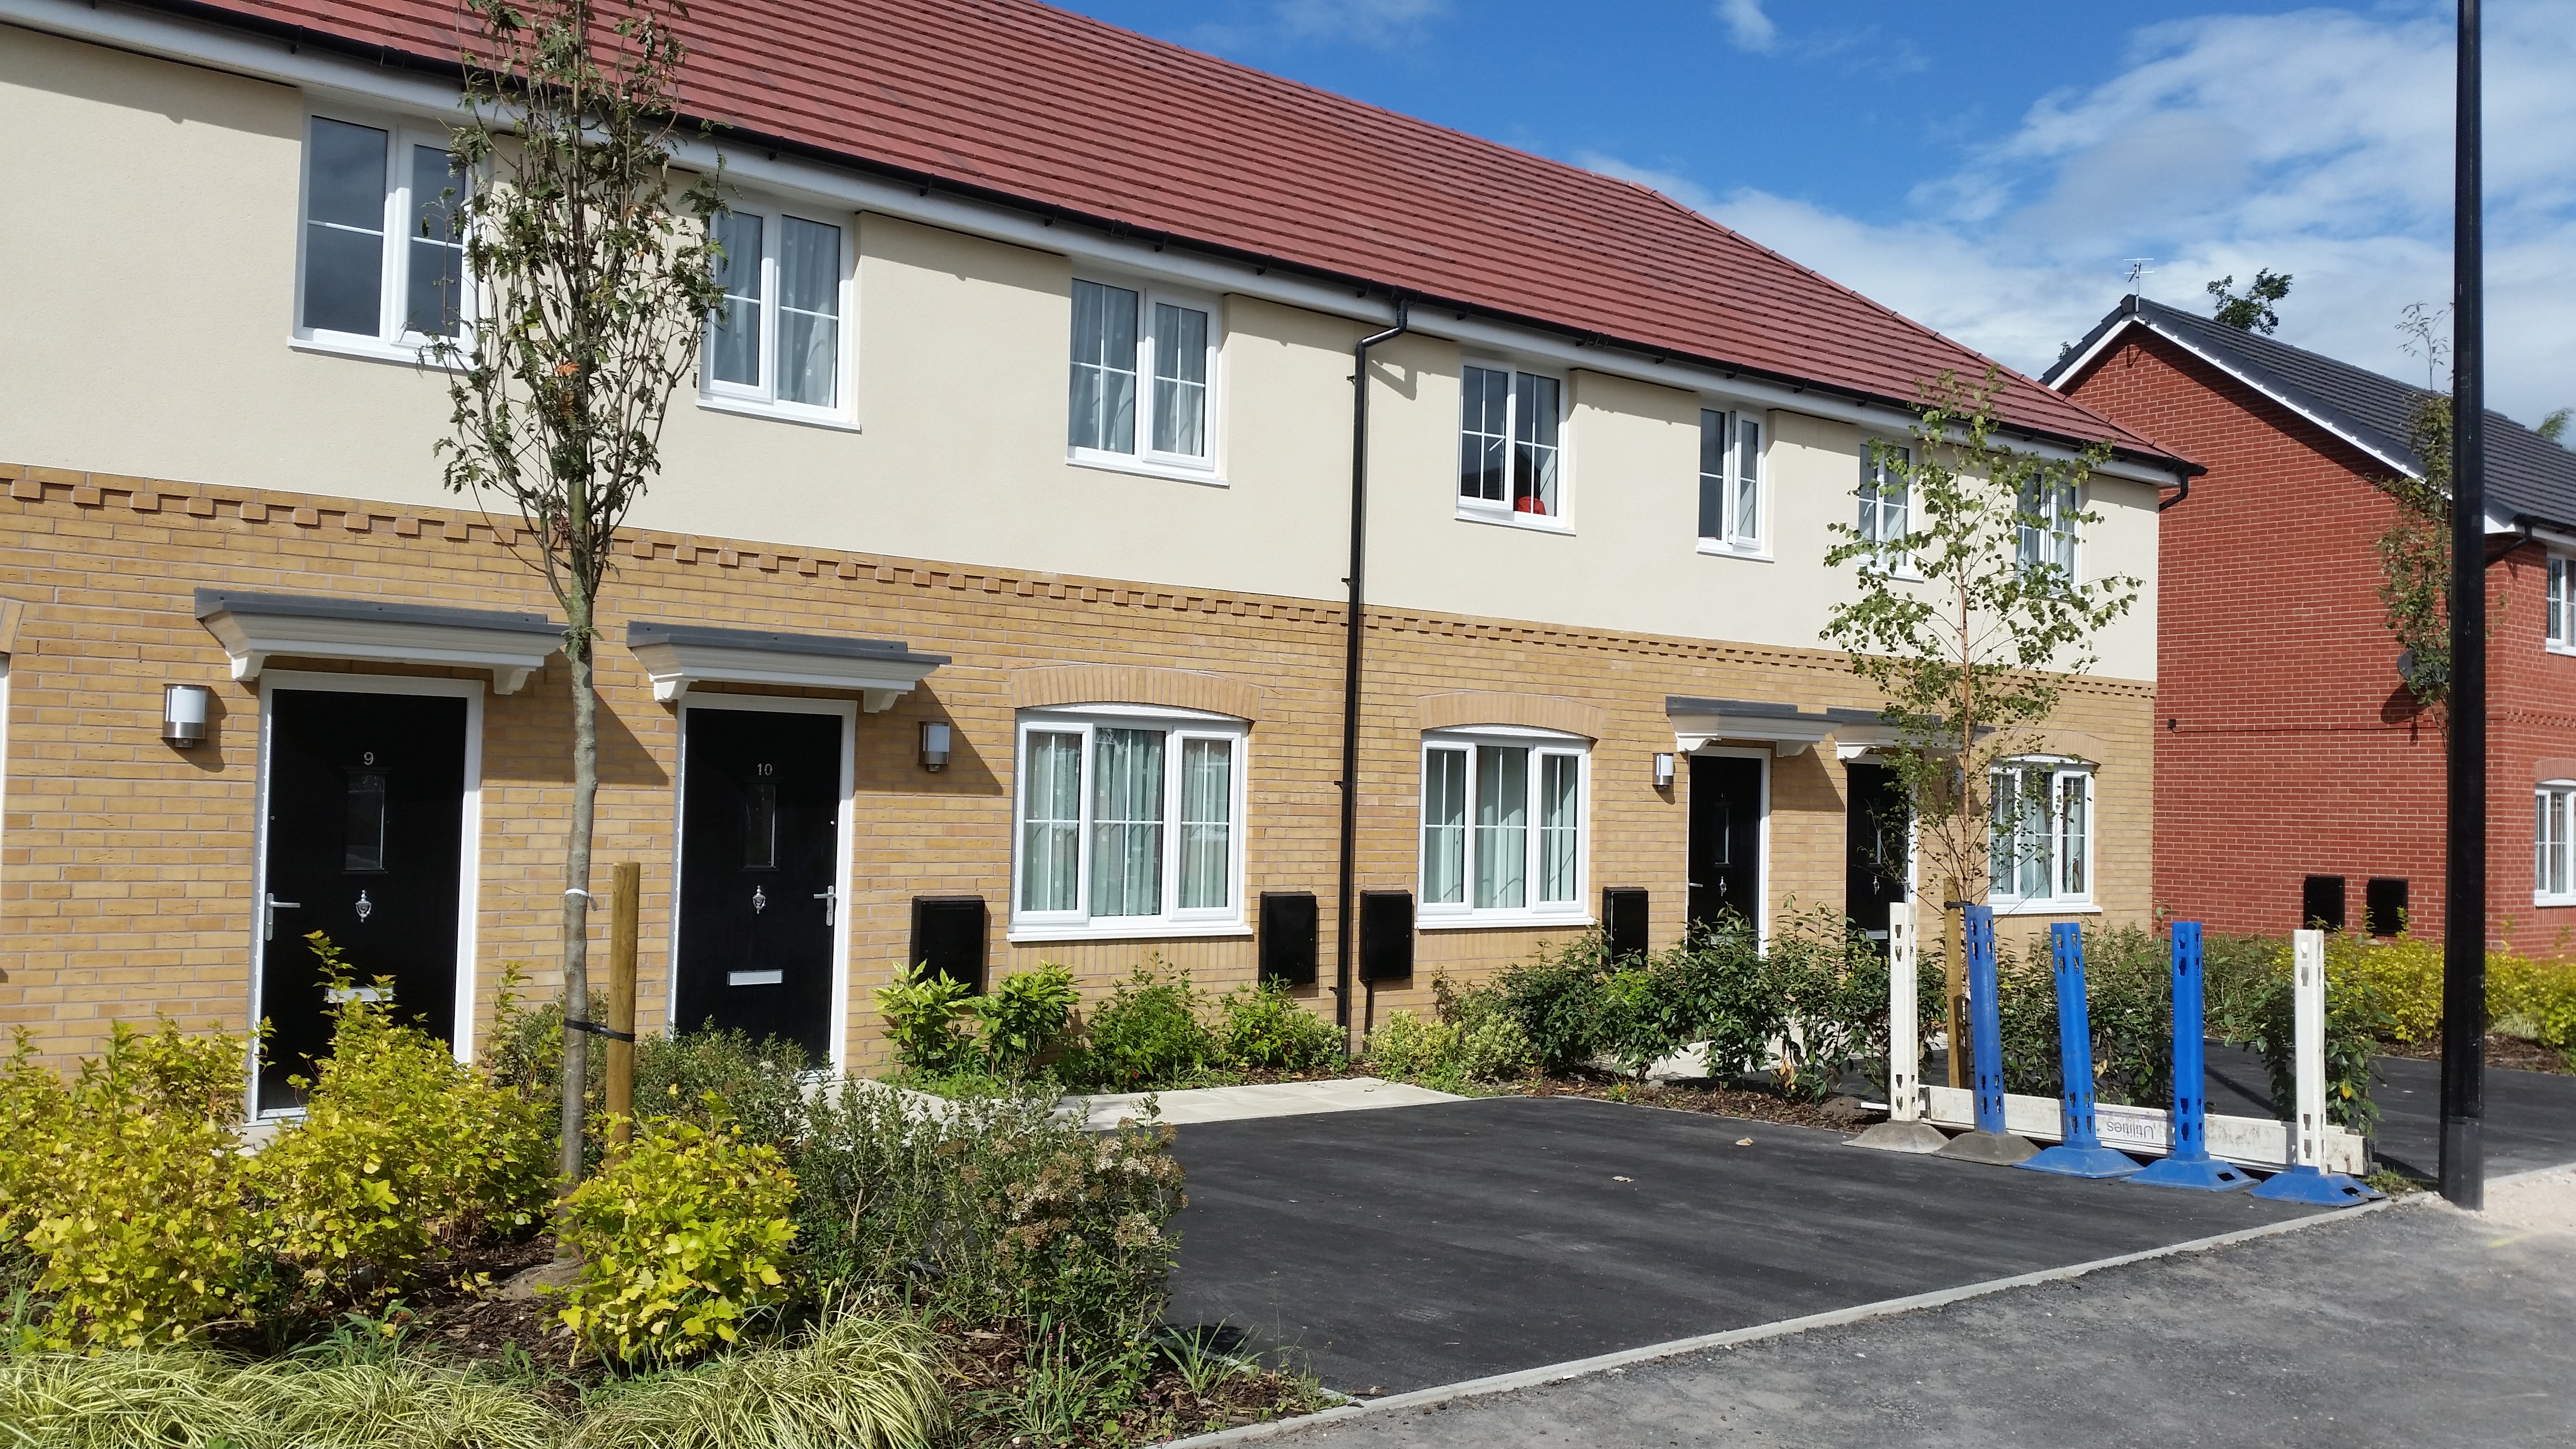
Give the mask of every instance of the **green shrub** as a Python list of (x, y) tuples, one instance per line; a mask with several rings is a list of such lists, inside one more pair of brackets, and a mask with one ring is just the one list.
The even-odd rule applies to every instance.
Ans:
[(7, 1150), (34, 1154), (11, 1175), (37, 1185), (36, 1222), (25, 1241), (45, 1265), (36, 1287), (52, 1301), (42, 1339), (47, 1345), (139, 1346), (185, 1340), (211, 1323), (255, 1320), (265, 1288), (258, 1216), (234, 1133), (243, 1104), (244, 1042), (222, 1035), (189, 1037), (165, 1020), (152, 1036), (114, 1022), (106, 1054), (86, 1062), (62, 1096), (57, 1126), (40, 1144), (12, 1142)]
[[(635, 1048), (634, 1101), (706, 1126), (739, 1125), (746, 1141), (776, 1145), (792, 1141), (803, 1129), (804, 1077), (814, 1066), (803, 1045), (787, 1037), (770, 1037), (756, 1042), (743, 1031), (717, 1029), (711, 1020), (693, 1032), (640, 1032)], [(527, 1097), (553, 1104), (559, 1094), (563, 1035), (561, 1002), (555, 999), (523, 1006), (512, 990), (516, 971), (506, 971), (482, 1062), (490, 1079)], [(597, 1109), (605, 1102), (606, 1052), (595, 1048), (586, 1055), (588, 1098)], [(596, 1109), (587, 1118), (587, 1161), (595, 1166), (606, 1147), (607, 1114)], [(605, 1020), (605, 998), (593, 996), (592, 1019)], [(550, 1106), (546, 1117), (550, 1142), (558, 1120)], [(720, 1105), (712, 1110), (707, 1104), (711, 1092)]]
[(1067, 1071), (1074, 1085), (1123, 1092), (1189, 1085), (1202, 1078), (1220, 1055), (1218, 1044), (1199, 1016), (1199, 998), (1186, 973), (1165, 980), (1150, 963), (1137, 966), (1090, 1015), (1083, 1049), (1067, 1059)]
[(1313, 1071), (1338, 1065), (1346, 1055), (1342, 1029), (1300, 1005), (1285, 981), (1269, 980), (1231, 990), (1220, 999), (1219, 1045), (1225, 1064), (1239, 1070)]
[(970, 1010), (979, 1026), (979, 1044), (984, 1066), (994, 1074), (1009, 1078), (1026, 1075), (1062, 1045), (1080, 997), (1068, 968), (1050, 963), (1000, 979), (992, 991), (971, 1001)]
[(1557, 1075), (1585, 1065), (1600, 1050), (1602, 937), (1594, 933), (1502, 971), (1496, 983), (1507, 1012), (1518, 1023), (1543, 1069)]
[[(292, 1079), (309, 1091), (305, 1117), (283, 1131), (255, 1160), (253, 1183), (267, 1202), (271, 1248), (308, 1298), (332, 1305), (377, 1303), (414, 1283), (434, 1246), (453, 1247), (486, 1235), (522, 1233), (540, 1222), (553, 1195), (550, 1117), (545, 1105), (494, 1085), (478, 1069), (457, 1063), (448, 1047), (420, 1028), (398, 1023), (389, 1004), (351, 994), (333, 1005), (332, 1049), (311, 1079)], [(330, 986), (347, 989), (349, 977), (338, 950), (319, 932), (309, 937)]]
[(560, 1318), (599, 1353), (626, 1361), (670, 1361), (697, 1355), (719, 1341), (734, 1342), (747, 1315), (788, 1298), (790, 1291), (783, 1269), (795, 1231), (787, 1216), (796, 1201), (796, 1183), (773, 1147), (742, 1142), (738, 1129), (709, 1130), (690, 1122), (662, 1116), (639, 1122), (635, 1140), (565, 1198), (559, 1238), (584, 1264)]
[(260, 1426), (230, 1394), (231, 1360), (199, 1350), (164, 1348), (83, 1353), (51, 1352), (0, 1353), (0, 1442), (51, 1449), (241, 1449), (254, 1443)]
[(884, 1021), (887, 1038), (904, 1070), (931, 1077), (953, 1074), (975, 1066), (977, 1051), (974, 1042), (960, 1029), (973, 1010), (971, 987), (931, 971), (926, 961), (906, 970), (896, 981), (876, 991), (877, 1008)]
[(0, 1065), (0, 1261), (21, 1250), (25, 1235), (39, 1220), (38, 1204), (51, 1196), (43, 1166), (49, 1161), (52, 1145), (66, 1124), (69, 1096), (61, 1079), (37, 1062), (31, 1037), (24, 1027), (15, 1028), (13, 1051)]
[(1535, 1062), (1527, 1038), (1517, 1020), (1503, 1011), (1470, 1009), (1454, 1020), (1422, 1019), (1403, 1011), (1392, 1012), (1368, 1039), (1368, 1063), (1380, 1075), (1414, 1080), (1439, 1088), (1507, 1080), (1522, 1074)]
[(529, 1390), (483, 1373), (391, 1354), (369, 1361), (337, 1362), (292, 1359), (254, 1364), (237, 1372), (218, 1389), (249, 1423), (232, 1441), (243, 1449), (554, 1449), (564, 1429), (561, 1418)]
[(1164, 1227), (1185, 1201), (1167, 1132), (1132, 1131), (1096, 1138), (1077, 1120), (1058, 1114), (1051, 1090), (969, 1099), (925, 1113), (882, 1084), (851, 1080), (815, 1104), (813, 1130), (797, 1159), (799, 1248), (816, 1289), (862, 1298), (885, 1296), (972, 1324), (1008, 1318), (1049, 1319), (1106, 1342), (1154, 1321), (1176, 1246)]
[(836, 1449), (888, 1449), (929, 1444), (946, 1429), (947, 1409), (936, 1350), (926, 1333), (913, 1324), (837, 1313), (784, 1344), (724, 1356), (702, 1366), (613, 1383), (585, 1399), (583, 1417), (566, 1449), (784, 1449), (789, 1446), (832, 1446)]

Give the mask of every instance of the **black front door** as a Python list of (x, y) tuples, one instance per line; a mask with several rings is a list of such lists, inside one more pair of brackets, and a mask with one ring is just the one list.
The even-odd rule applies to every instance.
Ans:
[(1890, 906), (1906, 899), (1908, 873), (1909, 807), (1898, 772), (1885, 766), (1856, 763), (1847, 766), (1848, 784), (1847, 825), (1847, 915), (1874, 940), (1886, 940)]
[(289, 1076), (312, 1074), (311, 1060), (327, 1052), (329, 1028), (318, 961), (303, 937), (318, 929), (342, 949), (362, 989), (378, 976), (393, 978), (395, 1010), (443, 1039), (453, 1040), (468, 706), (459, 697), (280, 689), (268, 696), (269, 762), (259, 1007), (272, 1029), (260, 1060), (258, 1095), (262, 1111), (298, 1105)]
[(709, 1026), (798, 1040), (818, 1065), (829, 1058), (833, 924), (836, 913), (841, 719), (835, 715), (692, 707), (686, 714), (675, 1024), (684, 1031)]
[(1730, 912), (1758, 925), (1762, 915), (1760, 896), (1760, 829), (1762, 810), (1762, 763), (1757, 759), (1714, 756), (1690, 757), (1689, 831), (1689, 921), (1696, 925), (1712, 926)]

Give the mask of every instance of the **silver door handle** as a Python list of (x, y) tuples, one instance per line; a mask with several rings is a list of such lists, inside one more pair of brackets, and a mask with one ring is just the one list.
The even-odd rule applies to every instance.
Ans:
[(274, 940), (275, 918), (276, 911), (280, 909), (301, 909), (301, 903), (280, 900), (271, 893), (265, 896), (263, 940)]
[(825, 902), (825, 914), (824, 923), (828, 926), (834, 924), (834, 913), (837, 901), (837, 887), (828, 887), (825, 891), (815, 894), (812, 898)]

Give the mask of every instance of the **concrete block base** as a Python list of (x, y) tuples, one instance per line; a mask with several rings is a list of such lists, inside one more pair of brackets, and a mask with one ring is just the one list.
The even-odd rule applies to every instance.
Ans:
[(2014, 1133), (1993, 1133), (1982, 1131), (1969, 1131), (1952, 1139), (1938, 1151), (1938, 1155), (1960, 1160), (2003, 1166), (2017, 1165), (2036, 1155), (2040, 1149), (2026, 1138)]
[(1949, 1137), (1931, 1124), (1920, 1121), (1891, 1121), (1875, 1124), (1850, 1140), (1846, 1145), (1898, 1152), (1924, 1154), (1941, 1152), (1948, 1143)]

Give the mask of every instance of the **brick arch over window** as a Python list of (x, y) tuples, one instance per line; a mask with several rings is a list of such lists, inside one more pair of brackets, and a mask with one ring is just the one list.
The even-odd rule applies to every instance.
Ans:
[(1600, 708), (1571, 699), (1515, 692), (1466, 691), (1422, 696), (1419, 701), (1421, 729), (1430, 730), (1481, 725), (1513, 725), (1578, 735), (1598, 742), (1606, 733), (1606, 717)]
[(1020, 669), (1012, 672), (1013, 705), (1018, 708), (1084, 704), (1143, 704), (1202, 711), (1249, 721), (1258, 720), (1262, 692), (1255, 686), (1204, 672), (1134, 666), (1081, 665)]

